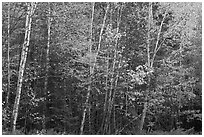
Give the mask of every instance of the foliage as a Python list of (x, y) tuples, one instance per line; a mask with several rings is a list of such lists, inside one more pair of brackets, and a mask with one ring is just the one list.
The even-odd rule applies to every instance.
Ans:
[[(94, 11), (92, 8), (93, 3), (56, 2), (50, 4), (51, 33), (48, 72), (48, 86), (47, 91), (44, 91), (44, 83), (46, 75), (46, 47), (48, 34), (48, 3), (38, 3), (33, 18), (29, 49), (23, 81), (22, 93), (19, 108), (16, 134), (44, 134), (48, 135), (79, 134), (84, 113), (85, 111), (85, 121), (83, 134), (114, 134), (177, 135), (196, 134), (201, 132), (202, 114), (202, 51), (201, 53), (202, 42), (201, 3), (189, 3), (127, 2), (123, 3), (119, 2), (115, 3), (110, 2), (102, 3), (98, 2), (94, 3)], [(16, 2), (10, 4), (10, 22), (8, 22), (8, 2), (2, 3), (2, 104), (3, 102), (2, 112), (3, 134), (14, 134), (10, 132), (12, 119), (11, 115), (16, 94), (19, 67), (21, 56), (22, 45), (24, 41), (25, 22), (26, 12), (26, 3)], [(145, 101), (147, 104), (147, 110), (143, 130), (139, 131), (140, 123), (144, 108)], [(8, 85), (8, 52), (10, 59), (10, 85)], [(10, 88), (9, 103), (5, 104), (9, 87)], [(8, 24), (11, 26), (10, 31), (10, 40), (8, 40)], [(44, 130), (42, 125), (45, 115), (46, 126)], [(150, 66), (148, 63), (148, 49), (150, 58)], [(10, 49), (8, 50), (8, 41), (10, 44)], [(89, 90), (91, 95), (88, 97)], [(146, 47), (149, 43), (149, 49)]]

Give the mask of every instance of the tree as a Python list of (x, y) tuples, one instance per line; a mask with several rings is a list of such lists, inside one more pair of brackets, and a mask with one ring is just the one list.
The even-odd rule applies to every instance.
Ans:
[[(3, 134), (8, 134), (9, 124), (15, 122), (15, 134), (22, 134), (138, 134), (192, 134), (192, 127), (195, 133), (201, 131), (202, 116), (201, 91), (202, 87), (201, 76), (202, 56), (201, 47), (201, 4), (193, 3), (125, 2), (110, 3), (98, 2), (90, 3), (86, 2), (76, 3), (72, 2), (40, 3), (21, 3), (3, 3), (2, 10), (2, 72), (3, 130)], [(12, 106), (14, 106), (12, 114)]]
[[(151, 33), (150, 31), (151, 25), (153, 21), (152, 18), (153, 18), (152, 11), (152, 5), (153, 4), (149, 3), (149, 10), (148, 17), (149, 15), (148, 22), (148, 29), (147, 34), (148, 32), (147, 36), (148, 34), (147, 41), (147, 67), (151, 69), (149, 70), (152, 70), (155, 58), (155, 57), (161, 46), (161, 42), (159, 46), (160, 37), (166, 16), (167, 12), (167, 9), (165, 12), (162, 16), (163, 16), (161, 23), (159, 27), (159, 28), (155, 45), (152, 58), (150, 56), (150, 46), (151, 40), (150, 33)], [(148, 77), (147, 93), (146, 91), (145, 96), (145, 100), (143, 112), (141, 120), (140, 131), (142, 131), (147, 110), (147, 97), (149, 92), (148, 89), (149, 91), (150, 82), (150, 78)], [(168, 7), (167, 8), (168, 10)]]
[(7, 47), (8, 45), (8, 51), (7, 49), (8, 54), (7, 52), (8, 66), (8, 88), (6, 102), (7, 107), (9, 103), (10, 88), (10, 55), (9, 57), (10, 51), (10, 3), (8, 3), (8, 38), (7, 45), (8, 43)]
[(15, 133), (16, 127), (16, 122), (18, 115), (18, 111), (20, 99), (22, 84), (23, 80), (23, 76), (25, 68), (26, 61), (28, 50), (30, 38), (31, 25), (32, 21), (32, 16), (34, 12), (36, 5), (35, 3), (27, 3), (28, 12), (26, 18), (25, 32), (25, 36), (22, 50), (20, 66), (19, 71), (18, 81), (17, 88), (16, 96), (14, 105), (13, 110), (13, 130), (12, 128), (13, 133)]
[[(90, 95), (91, 91), (91, 87), (92, 77), (94, 70), (95, 65), (93, 65), (93, 69), (91, 63), (92, 63), (91, 61), (91, 57), (89, 61), (90, 69), (90, 76), (89, 80), (88, 91), (86, 99), (85, 106), (83, 114), (83, 118), (81, 124), (80, 133), (82, 136), (83, 132), (84, 126), (86, 114), (87, 113), (87, 109), (89, 106), (88, 102), (89, 102)], [(90, 27), (91, 25), (90, 32), (90, 40), (89, 53), (91, 56), (92, 52), (92, 42), (93, 36), (92, 31), (94, 16), (94, 11), (95, 3), (93, 3), (92, 6), (92, 12), (91, 23)], [(98, 50), (100, 47), (99, 45)], [(99, 43), (100, 45), (100, 42)], [(90, 109), (89, 110), (90, 112)]]
[(50, 44), (51, 30), (50, 31), (51, 27), (51, 18), (50, 20), (51, 16), (51, 10), (50, 3), (48, 3), (48, 6), (49, 10), (48, 8), (47, 22), (48, 26), (47, 24), (47, 41), (46, 56), (46, 63), (45, 67), (46, 65), (46, 71), (45, 69), (46, 73), (45, 75), (44, 90), (44, 100), (45, 98), (44, 103), (44, 109), (45, 113), (44, 111), (43, 125), (43, 129), (46, 129), (46, 113), (47, 107), (46, 109), (47, 103), (46, 104), (47, 100), (47, 91), (48, 93), (47, 89), (48, 81), (48, 77), (49, 69), (48, 71), (49, 67), (49, 56)]

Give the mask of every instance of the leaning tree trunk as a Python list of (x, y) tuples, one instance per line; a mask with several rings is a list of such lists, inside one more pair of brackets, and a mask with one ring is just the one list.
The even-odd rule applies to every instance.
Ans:
[(25, 34), (23, 46), (22, 51), (20, 64), (18, 77), (17, 88), (15, 100), (13, 110), (12, 116), (13, 118), (12, 128), (12, 132), (15, 133), (16, 127), (16, 121), (17, 121), (19, 105), (21, 93), (22, 88), (23, 78), (25, 67), (27, 56), (29, 45), (31, 29), (32, 15), (34, 12), (36, 5), (36, 3), (27, 3), (27, 11), (25, 27)]

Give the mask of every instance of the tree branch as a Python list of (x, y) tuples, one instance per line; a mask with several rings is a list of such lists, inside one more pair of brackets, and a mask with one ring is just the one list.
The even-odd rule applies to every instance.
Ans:
[(158, 46), (160, 36), (162, 29), (163, 24), (166, 17), (167, 11), (166, 9), (164, 16), (160, 25), (159, 31), (157, 37), (157, 39), (155, 47), (154, 52), (151, 63), (151, 68), (153, 65), (154, 61), (157, 51), (158, 51), (161, 46), (159, 46), (159, 48), (157, 48)]

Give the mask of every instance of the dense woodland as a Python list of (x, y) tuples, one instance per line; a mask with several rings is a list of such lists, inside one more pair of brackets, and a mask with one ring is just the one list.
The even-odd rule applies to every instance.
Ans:
[(2, 2), (2, 134), (45, 134), (116, 135), (157, 134), (202, 134), (202, 19), (202, 3), (179, 3), (139, 2), (76, 2), (41, 3), (31, 2)]

